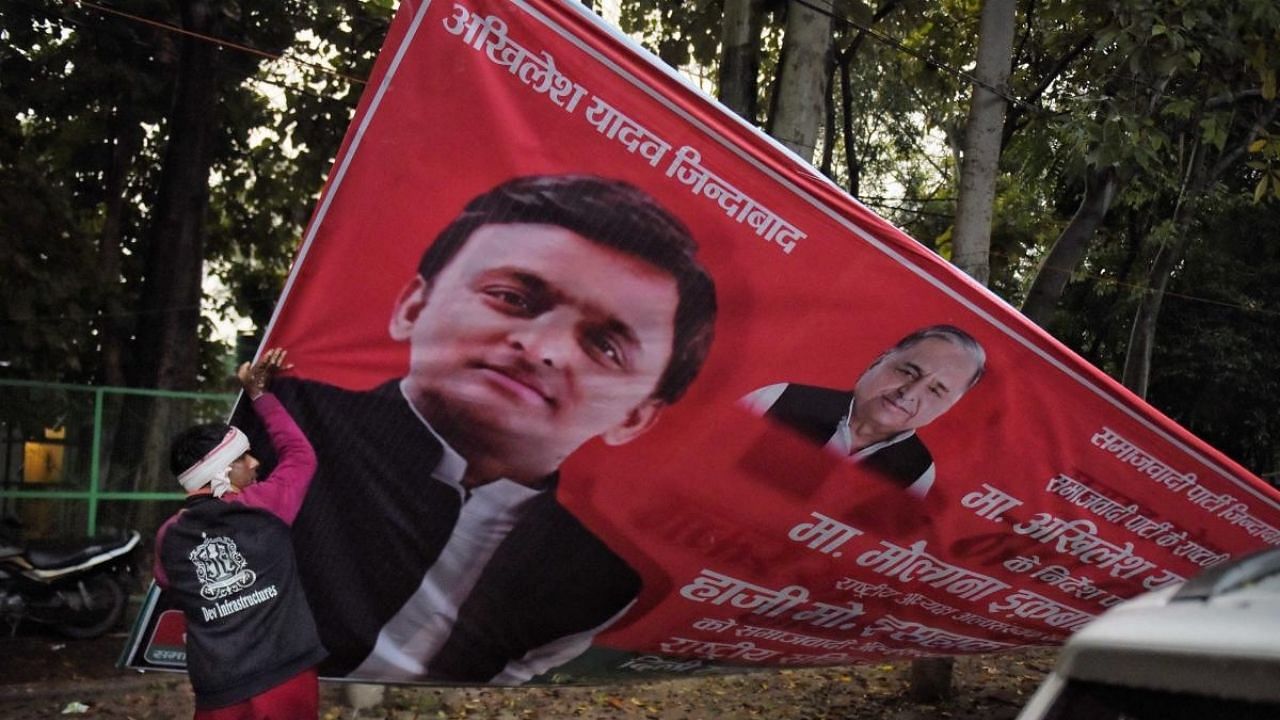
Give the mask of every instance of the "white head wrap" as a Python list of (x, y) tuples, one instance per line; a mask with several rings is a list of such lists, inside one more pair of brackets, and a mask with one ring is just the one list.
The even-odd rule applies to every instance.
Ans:
[(190, 493), (206, 486), (211, 484), (214, 497), (220, 497), (231, 488), (229, 473), (231, 464), (250, 449), (250, 443), (245, 434), (235, 427), (230, 427), (221, 442), (199, 461), (178, 476), (177, 480), (182, 487)]

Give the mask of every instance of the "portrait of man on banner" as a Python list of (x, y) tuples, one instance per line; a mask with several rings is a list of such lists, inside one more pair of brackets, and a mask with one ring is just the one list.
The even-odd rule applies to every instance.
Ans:
[[(582, 653), (597, 633), (618, 619), (640, 593), (641, 576), (556, 500), (559, 467), (577, 448), (596, 437), (607, 446), (627, 444), (650, 429), (699, 374), (713, 339), (717, 308), (714, 281), (695, 257), (696, 245), (686, 226), (639, 188), (590, 174), (517, 177), (477, 196), (431, 241), (398, 297), (386, 325), (391, 338), (410, 347), (405, 374), (368, 390), (351, 390), (308, 379), (282, 379), (275, 390), (316, 448), (319, 469), (292, 531), (299, 568), (328, 656), (322, 674), (389, 681), (435, 680), (519, 684)], [(240, 412), (235, 420), (256, 432), (252, 417)]]
[(807, 439), (847, 461), (868, 467), (918, 498), (928, 494), (937, 473), (932, 455), (915, 432), (950, 410), (983, 376), (986, 365), (985, 349), (967, 332), (949, 325), (935, 325), (916, 330), (879, 355), (860, 375), (851, 391), (787, 382), (764, 386), (743, 397), (739, 402), (751, 411), (798, 432)]

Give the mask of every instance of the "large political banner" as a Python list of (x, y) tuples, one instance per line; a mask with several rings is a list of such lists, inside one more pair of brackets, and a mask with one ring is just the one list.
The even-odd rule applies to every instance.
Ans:
[[(835, 664), (995, 651), (1057, 643), (1119, 601), (1280, 541), (1280, 497), (1268, 486), (1091, 367), (1001, 301), (696, 90), (570, 0), (406, 0), (402, 5), (307, 233), (264, 345), (287, 347), (297, 369), (273, 387), (316, 448), (320, 466), (292, 532), (301, 575), (326, 648), (325, 676), (378, 681), (517, 684)], [(131, 651), (135, 667), (181, 667), (182, 616), (153, 592)], [(270, 469), (270, 444), (247, 405), (235, 414)], [(229, 597), (205, 613), (210, 619), (265, 599)]]

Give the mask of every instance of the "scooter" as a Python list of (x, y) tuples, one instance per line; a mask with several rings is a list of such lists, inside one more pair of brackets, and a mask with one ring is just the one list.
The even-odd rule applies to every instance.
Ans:
[(76, 540), (64, 539), (24, 541), (19, 523), (7, 517), (0, 526), (0, 619), (9, 623), (11, 636), (23, 620), (47, 624), (64, 636), (75, 639), (91, 639), (103, 635), (119, 624), (127, 608), (129, 580), (135, 573), (133, 556), (141, 541), (137, 530)]

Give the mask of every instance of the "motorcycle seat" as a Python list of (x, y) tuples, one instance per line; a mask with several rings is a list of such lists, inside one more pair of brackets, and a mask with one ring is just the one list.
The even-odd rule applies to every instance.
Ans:
[(72, 566), (89, 561), (95, 557), (126, 546), (133, 540), (131, 534), (114, 534), (88, 538), (72, 539), (61, 538), (29, 541), (26, 554), (27, 559), (34, 568), (45, 570), (53, 570)]

